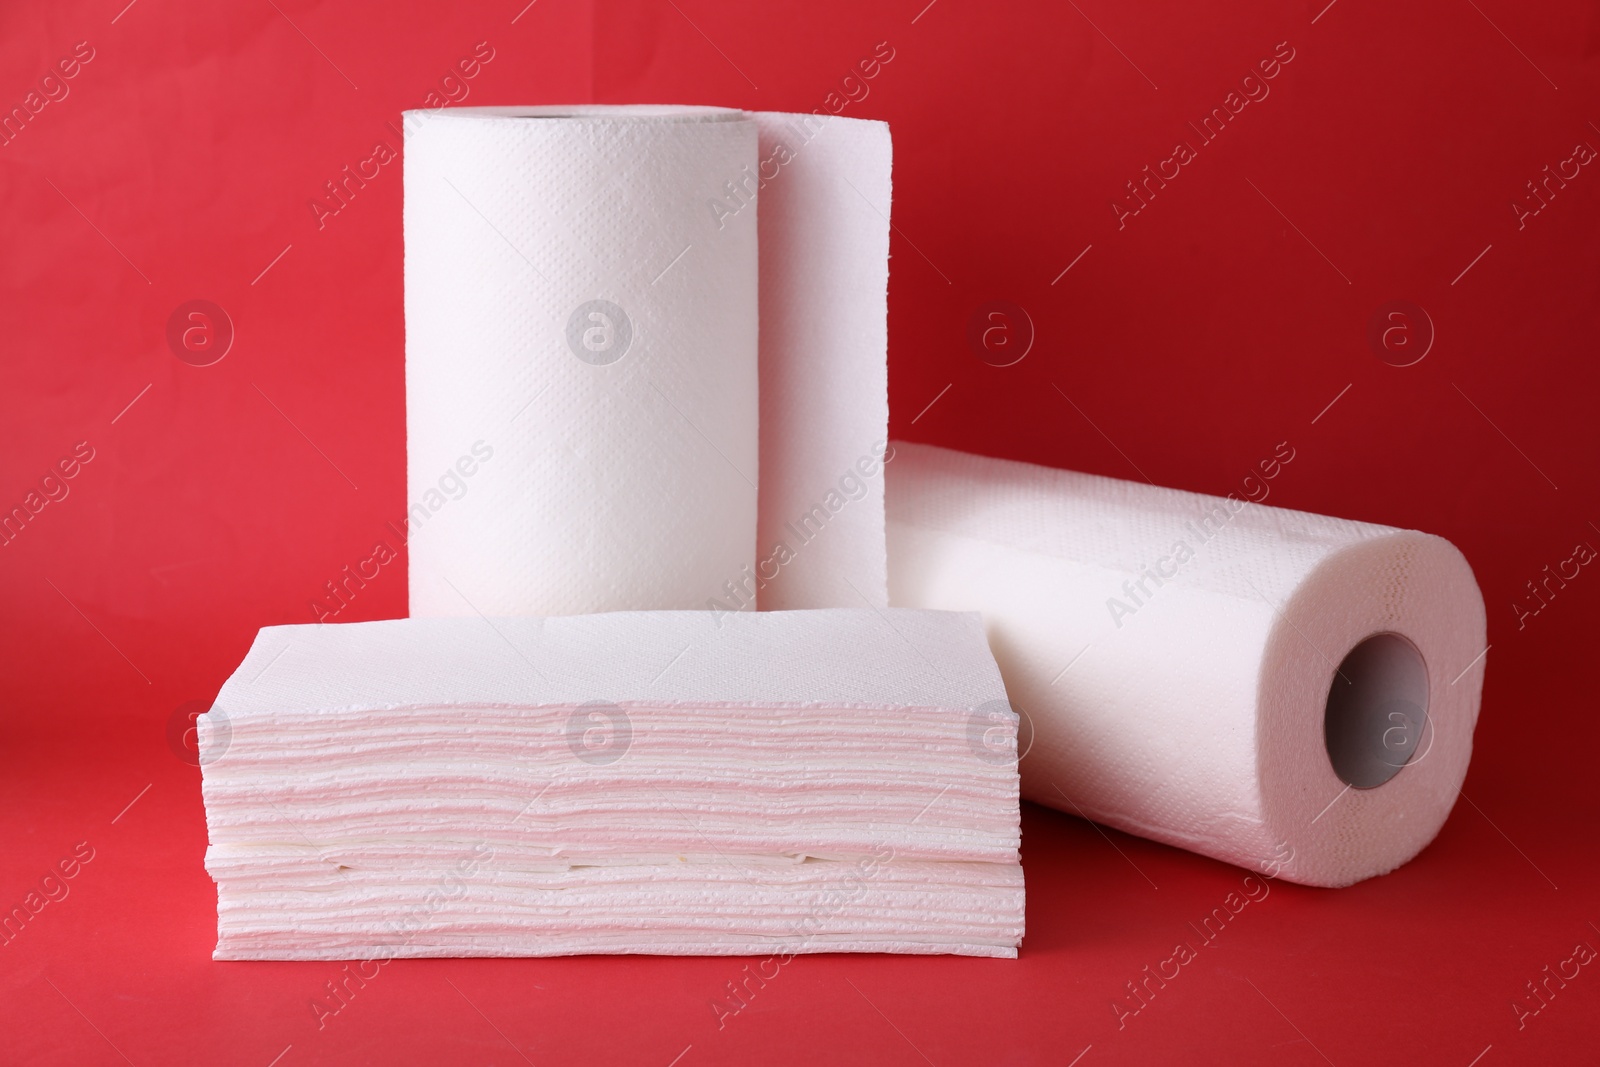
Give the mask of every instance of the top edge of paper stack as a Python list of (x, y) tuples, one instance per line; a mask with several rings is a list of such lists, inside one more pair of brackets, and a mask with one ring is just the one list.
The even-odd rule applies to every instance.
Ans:
[(976, 708), (1005, 695), (977, 613), (894, 608), (728, 613), (689, 610), (617, 612), (565, 617), (445, 618), (388, 620), (336, 625), (282, 625), (262, 628), (242, 664), (219, 692), (212, 709), (233, 719), (285, 711), (368, 710), (441, 704), (528, 707), (564, 706), (602, 699), (619, 704), (634, 702), (854, 705)]

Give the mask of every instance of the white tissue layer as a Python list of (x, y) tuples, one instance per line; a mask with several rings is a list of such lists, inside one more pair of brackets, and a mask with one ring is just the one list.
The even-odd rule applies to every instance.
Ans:
[[(1430, 535), (897, 442), (887, 490), (891, 601), (897, 605), (981, 611), (1013, 702), (1036, 735), (1021, 764), (1024, 797), (1134, 833), (1308, 884), (1340, 886), (1394, 869), (1427, 846), (1447, 817), (1466, 772), (1482, 686), (1486, 624), (1482, 599), (1467, 562), (1449, 542)], [(1324, 709), (1341, 660), (1360, 641), (1385, 631), (1409, 638), (1426, 662), (1426, 723), (1419, 746), (1396, 776), (1376, 788), (1348, 788), (1333, 770), (1324, 740)]]
[(209, 838), (207, 868), (219, 884), (219, 958), (362, 958), (374, 955), (511, 955), (608, 952), (914, 951), (1013, 956), (1023, 928), (1014, 724), (977, 615), (896, 610), (831, 610), (769, 613), (629, 612), (564, 618), (438, 619), (266, 628), (199, 726)]
[(759, 192), (760, 271), (761, 465), (758, 547), (759, 604), (762, 610), (887, 605), (882, 460), (887, 444), (887, 297), (892, 144), (886, 123), (806, 115), (757, 113), (763, 174), (773, 174)]
[(415, 616), (534, 615), (706, 606), (787, 608), (886, 605), (880, 458), (886, 434), (886, 313), (890, 148), (885, 124), (844, 118), (643, 107), (465, 108), (407, 114), (405, 205), (410, 613)]

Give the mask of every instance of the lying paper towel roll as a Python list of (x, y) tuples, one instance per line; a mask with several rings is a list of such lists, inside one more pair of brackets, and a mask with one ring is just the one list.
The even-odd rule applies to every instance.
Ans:
[(887, 426), (885, 336), (890, 154), (885, 124), (826, 116), (754, 115), (720, 108), (637, 107), (468, 108), (406, 113), (405, 194), (409, 546), (411, 615), (542, 615), (653, 608), (754, 609), (759, 590), (768, 607), (883, 606), (887, 601), (880, 467)]
[[(1391, 871), (1430, 843), (1450, 811), (1467, 771), (1484, 670), (1486, 612), (1468, 563), (1449, 542), (1431, 535), (1024, 464), (897, 442), (886, 488), (892, 604), (981, 611), (1012, 702), (1032, 725), (1035, 738), (1020, 765), (1024, 797), (1120, 829), (1310, 885), (1340, 886)], [(1294, 454), (1287, 445), (1270, 463), (1272, 475)]]

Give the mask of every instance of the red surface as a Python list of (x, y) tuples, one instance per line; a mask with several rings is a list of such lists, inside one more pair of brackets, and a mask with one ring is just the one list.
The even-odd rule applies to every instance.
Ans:
[[(1594, 671), (1600, 580), (1584, 569), (1518, 627), (1526, 583), (1600, 538), (1595, 405), (1600, 173), (1585, 165), (1521, 226), (1512, 203), (1581, 141), (1599, 148), (1600, 15), (1592, 4), (1435, 0), (1420, 3), (1042, 4), (549, 0), (462, 5), (102, 1), (0, 7), (0, 101), (9, 109), (82, 40), (94, 54), (0, 153), (4, 338), (0, 368), (0, 506), (10, 509), (83, 440), (94, 455), (0, 554), (0, 903), (9, 909), (83, 841), (94, 856), (0, 953), (0, 1060), (9, 1063), (565, 1063), (769, 1063), (1100, 1064), (1178, 1061), (1282, 1064), (1595, 1062), (1600, 969), (1585, 967), (1519, 1029), (1513, 1003), (1582, 941), (1599, 948)], [(345, 166), (362, 162), (481, 40), (494, 52), (468, 83), (470, 103), (665, 101), (812, 110), (885, 40), (895, 54), (844, 113), (890, 120), (898, 152), (890, 311), (894, 432), (909, 438), (1223, 494), (1286, 439), (1298, 457), (1272, 484), (1272, 503), (1439, 532), (1463, 547), (1485, 590), (1493, 649), (1468, 794), (1431, 848), (1398, 873), (1338, 892), (1276, 884), (1120, 1029), (1111, 1003), (1241, 882), (1242, 871), (1037, 808), (1024, 811), (1029, 931), (1019, 960), (800, 957), (720, 1030), (710, 1007), (743, 960), (633, 958), (394, 962), (319, 1031), (309, 1002), (340, 969), (332, 964), (217, 964), (198, 771), (174, 758), (164, 732), (174, 708), (212, 696), (261, 625), (307, 620), (322, 584), (369, 555), (404, 509), (400, 172), (391, 162), (320, 228), (308, 202)], [(1111, 201), (1285, 40), (1295, 58), (1121, 230)], [(224, 307), (237, 332), (226, 358), (202, 368), (175, 359), (163, 335), (172, 310), (196, 298)], [(1024, 360), (995, 368), (968, 348), (968, 317), (990, 300), (1025, 307), (1037, 336)], [(1367, 343), (1369, 319), (1395, 299), (1425, 307), (1438, 336), (1421, 363), (1391, 367)], [(406, 584), (398, 562), (363, 589), (341, 621), (403, 615)]]

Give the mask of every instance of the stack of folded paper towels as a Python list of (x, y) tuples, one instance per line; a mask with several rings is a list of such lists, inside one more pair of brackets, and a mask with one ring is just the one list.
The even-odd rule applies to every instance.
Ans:
[[(1483, 602), (1466, 561), (1447, 541), (1426, 534), (1266, 507), (1263, 491), (1212, 497), (888, 441), (886, 304), (891, 141), (881, 122), (673, 107), (459, 108), (404, 116), (409, 620), (265, 627), (198, 727), (212, 875), (219, 885), (218, 959), (356, 959), (419, 956), (874, 951), (1014, 956), (1024, 931), (1018, 796), (1291, 881), (1336, 887), (1390, 871), (1421, 851), (1444, 823), (1467, 769), (1485, 662)], [(1251, 476), (1262, 487), (1294, 459), (1286, 441)]]
[(220, 887), (218, 958), (371, 958), (378, 955), (537, 955), (582, 952), (765, 953), (780, 945), (795, 951), (886, 951), (1013, 955), (1024, 922), (1013, 718), (976, 614), (848, 609), (760, 613), (624, 612), (546, 619), (440, 619), (266, 628), (210, 715), (226, 714), (228, 751), (207, 764), (205, 791), (213, 844), (207, 862)]

